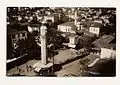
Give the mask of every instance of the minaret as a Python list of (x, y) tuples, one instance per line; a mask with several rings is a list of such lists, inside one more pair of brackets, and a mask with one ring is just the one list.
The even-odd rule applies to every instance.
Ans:
[(41, 43), (41, 56), (42, 64), (46, 65), (47, 63), (47, 56), (46, 52), (47, 54), (46, 50), (47, 52), (46, 47), (46, 33), (47, 27), (43, 25), (42, 25), (40, 29), (41, 31), (41, 37), (40, 35)]
[(78, 17), (77, 16), (77, 11), (75, 11), (75, 14), (74, 23), (76, 26), (78, 31), (79, 29), (80, 31), (80, 22), (77, 21)]
[(75, 19), (74, 24), (77, 25), (77, 11), (75, 11), (75, 16), (74, 21)]

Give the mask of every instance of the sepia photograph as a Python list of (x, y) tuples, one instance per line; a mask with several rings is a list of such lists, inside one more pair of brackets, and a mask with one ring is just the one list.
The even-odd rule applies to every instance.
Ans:
[(115, 77), (116, 75), (116, 8), (114, 7), (21, 7), (17, 6), (19, 7), (6, 7), (6, 30), (6, 76), (9, 77), (26, 77), (24, 76), (31, 77)]

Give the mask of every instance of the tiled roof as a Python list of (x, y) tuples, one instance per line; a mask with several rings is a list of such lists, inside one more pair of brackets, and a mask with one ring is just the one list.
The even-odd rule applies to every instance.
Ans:
[(91, 40), (91, 37), (90, 37), (86, 35), (81, 35), (83, 36), (79, 36), (79, 39), (82, 39), (83, 41), (87, 41), (86, 42)]
[(79, 37), (75, 34), (72, 34), (72, 33), (68, 36), (73, 37)]
[(115, 37), (111, 35), (105, 35), (107, 36), (103, 36), (102, 38), (104, 42), (109, 43), (114, 39), (115, 39)]
[(101, 37), (96, 41), (94, 42), (101, 42), (102, 41), (109, 44), (111, 41), (115, 39), (115, 37), (111, 35), (105, 35)]
[(77, 30), (76, 24), (75, 26), (74, 21), (70, 22), (67, 22), (59, 25), (66, 26), (70, 26), (72, 30), (76, 30), (75, 31)]
[(74, 21), (70, 22), (67, 22), (59, 25), (68, 26), (75, 26)]
[(102, 48), (110, 48), (108, 49), (112, 48), (115, 49), (116, 47), (115, 46), (117, 45), (113, 44), (109, 44), (111, 41), (115, 39), (115, 37), (111, 35), (107, 35), (103, 37), (102, 37), (92, 43), (97, 47)]
[(81, 25), (86, 25), (88, 27), (86, 28), (93, 27), (102, 27), (102, 24), (97, 22), (91, 22), (93, 21), (89, 22), (91, 21), (87, 21), (85, 22), (81, 22), (80, 21)]
[(102, 26), (102, 24), (101, 23), (93, 22), (91, 23), (91, 27), (97, 27), (101, 28)]
[(83, 33), (88, 36), (91, 37), (95, 37), (95, 34), (92, 33), (86, 30), (87, 29), (83, 29), (76, 32), (81, 33)]

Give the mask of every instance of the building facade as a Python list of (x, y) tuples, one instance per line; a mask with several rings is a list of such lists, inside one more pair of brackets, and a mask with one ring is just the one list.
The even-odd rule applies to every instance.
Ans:
[(77, 28), (74, 24), (74, 22), (68, 22), (58, 25), (58, 31), (71, 33), (76, 33)]
[(105, 48), (101, 48), (101, 58), (115, 58), (116, 54), (116, 51), (112, 49)]
[(69, 42), (68, 47), (75, 48), (75, 47), (77, 43), (77, 39), (78, 37), (74, 35), (71, 35), (69, 38)]
[(44, 21), (47, 22), (47, 20), (50, 20), (54, 23), (58, 21), (59, 19), (59, 15), (56, 14), (52, 15), (44, 16)]
[(27, 39), (27, 31), (18, 31), (20, 32), (15, 32), (10, 35), (11, 37), (12, 43), (12, 45), (15, 49), (17, 47), (17, 43), (19, 40), (23, 40)]
[(98, 37), (100, 33), (103, 25), (101, 24), (103, 23), (95, 22), (91, 22), (89, 28), (89, 32), (96, 34)]
[(92, 27), (92, 25), (89, 29), (89, 33), (90, 32), (97, 35), (98, 36), (99, 36), (100, 30), (100, 28), (98, 27)]

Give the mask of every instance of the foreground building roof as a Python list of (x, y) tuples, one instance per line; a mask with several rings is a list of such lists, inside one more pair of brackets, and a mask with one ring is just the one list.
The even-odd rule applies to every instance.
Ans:
[(110, 35), (105, 35), (107, 36), (103, 36), (97, 40), (93, 42), (94, 46), (98, 47), (99, 48), (105, 48), (112, 49), (110, 48), (116, 49), (116, 44), (114, 43), (110, 43), (116, 38), (114, 36)]

